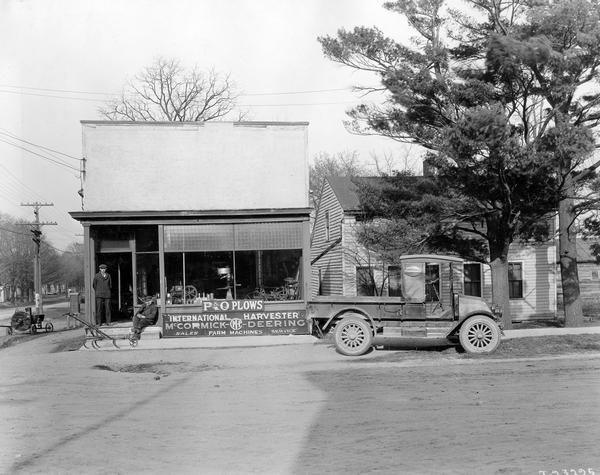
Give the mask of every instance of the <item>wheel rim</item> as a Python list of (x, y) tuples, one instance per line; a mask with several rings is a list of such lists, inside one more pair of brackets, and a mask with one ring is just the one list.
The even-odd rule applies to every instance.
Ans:
[(344, 346), (351, 349), (356, 349), (360, 347), (366, 343), (367, 337), (363, 328), (359, 325), (355, 323), (350, 323), (345, 325), (342, 329), (340, 336), (341, 341)]
[(475, 322), (469, 329), (467, 333), (467, 338), (469, 343), (475, 348), (482, 349), (487, 347), (491, 345), (494, 339), (494, 334), (493, 330), (489, 325), (479, 322)]

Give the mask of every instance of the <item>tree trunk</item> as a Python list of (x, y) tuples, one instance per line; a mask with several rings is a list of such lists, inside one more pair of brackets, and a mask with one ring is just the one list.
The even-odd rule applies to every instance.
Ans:
[(583, 314), (577, 265), (576, 231), (573, 227), (575, 218), (573, 211), (573, 199), (565, 199), (559, 202), (559, 254), (562, 284), (563, 303), (565, 322), (565, 326), (570, 327), (581, 326), (583, 323)]
[(494, 258), (490, 263), (492, 282), (492, 299), (494, 304), (502, 305), (502, 321), (504, 329), (508, 329), (512, 328), (512, 320), (510, 306), (508, 280), (508, 261), (506, 256)]

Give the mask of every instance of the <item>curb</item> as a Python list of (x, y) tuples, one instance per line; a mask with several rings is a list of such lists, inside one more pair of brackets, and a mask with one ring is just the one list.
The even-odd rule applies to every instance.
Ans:
[[(142, 337), (138, 342), (136, 346), (131, 346), (127, 339), (120, 339), (116, 340), (120, 350), (167, 349), (223, 349), (241, 347), (257, 347), (290, 345), (311, 344), (315, 344), (321, 342), (315, 336), (308, 335), (268, 336), (232, 337), (177, 338), (160, 338), (144, 339), (142, 333)], [(79, 351), (96, 351), (100, 350), (109, 351), (117, 350), (110, 340), (102, 340), (97, 342), (98, 348), (94, 349), (81, 347)]]

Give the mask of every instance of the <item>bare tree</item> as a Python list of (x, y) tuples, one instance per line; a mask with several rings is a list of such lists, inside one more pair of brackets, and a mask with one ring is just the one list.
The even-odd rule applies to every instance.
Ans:
[[(158, 58), (153, 65), (147, 67), (130, 81), (123, 91), (121, 97), (111, 101), (104, 107), (99, 109), (100, 113), (109, 120), (154, 121), (208, 121), (222, 118), (234, 110), (238, 94), (229, 76), (220, 74), (211, 69), (204, 73), (195, 68), (188, 70), (184, 69), (178, 60), (172, 59)], [(241, 121), (242, 114), (238, 117)]]

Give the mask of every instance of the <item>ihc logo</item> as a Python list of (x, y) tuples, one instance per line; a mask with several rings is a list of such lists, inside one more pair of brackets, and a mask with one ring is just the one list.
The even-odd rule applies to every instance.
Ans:
[(240, 330), (242, 327), (242, 320), (238, 318), (234, 318), (230, 320), (230, 328), (233, 330)]

